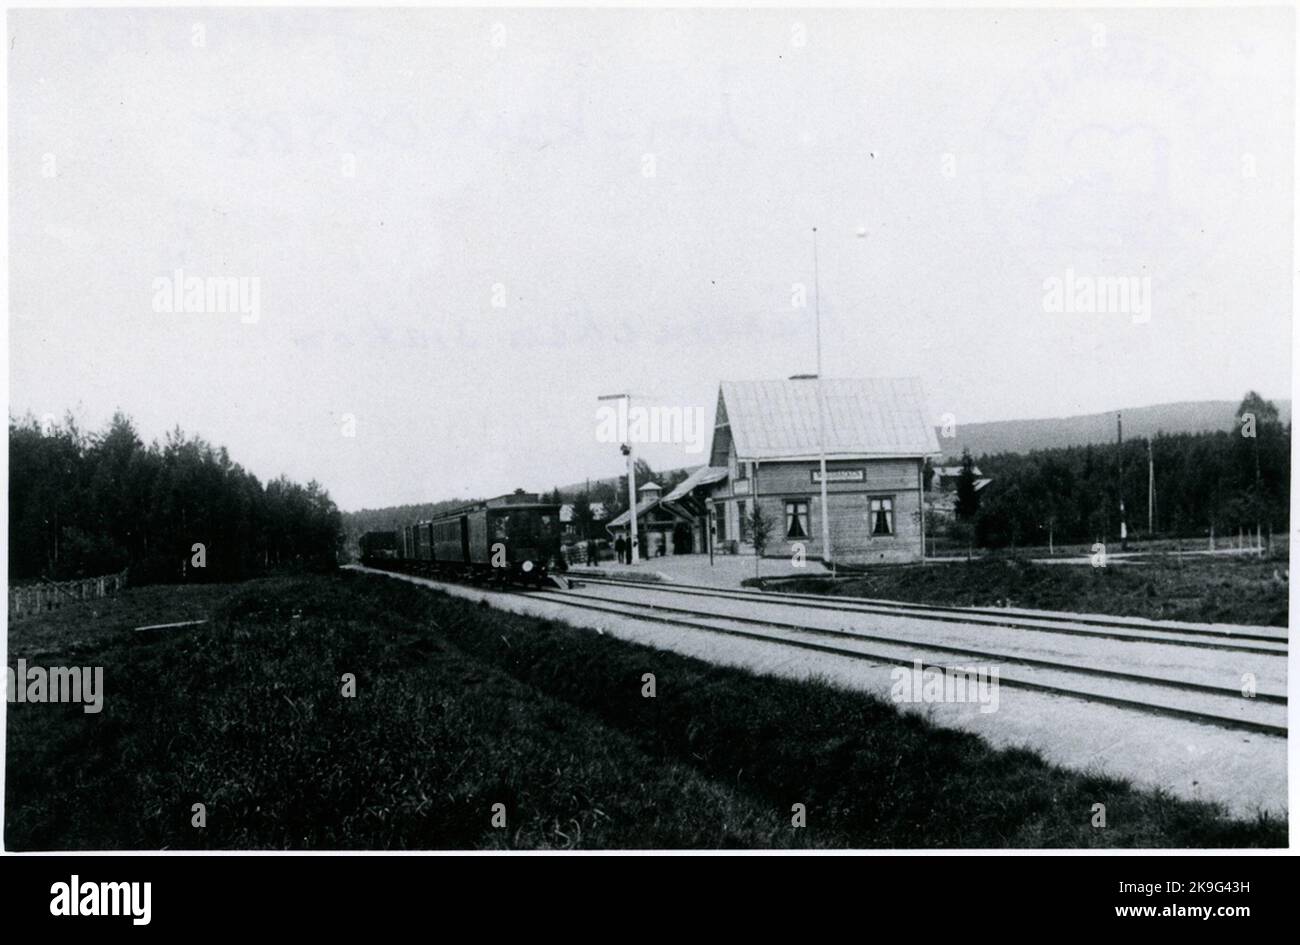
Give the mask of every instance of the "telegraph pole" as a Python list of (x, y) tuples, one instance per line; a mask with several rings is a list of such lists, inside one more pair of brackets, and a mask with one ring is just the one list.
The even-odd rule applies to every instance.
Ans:
[(1121, 550), (1126, 550), (1127, 544), (1127, 530), (1123, 489), (1124, 485), (1123, 474), (1123, 464), (1122, 449), (1123, 445), (1122, 434), (1122, 414), (1117, 411), (1117, 433), (1118, 441), (1117, 453), (1118, 475), (1119, 507)]
[(1255, 430), (1256, 434), (1253, 438), (1254, 444), (1255, 486), (1254, 504), (1257, 522), (1256, 529), (1257, 543), (1261, 543), (1261, 554), (1262, 552), (1262, 544), (1260, 538), (1262, 531), (1260, 523), (1262, 505), (1261, 474), (1259, 450), (1259, 430)]
[(1148, 487), (1148, 531), (1149, 535), (1154, 533), (1154, 515), (1155, 501), (1154, 478), (1154, 466), (1152, 442), (1150, 437), (1148, 437), (1149, 482)]

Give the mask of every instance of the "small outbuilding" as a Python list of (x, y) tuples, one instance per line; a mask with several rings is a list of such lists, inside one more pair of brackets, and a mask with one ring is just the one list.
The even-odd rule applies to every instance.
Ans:
[[(692, 516), (682, 508), (663, 501), (662, 486), (652, 481), (638, 487), (637, 520), (638, 541), (640, 557), (653, 557), (682, 552), (680, 541), (684, 529), (687, 535), (693, 522)], [(608, 523), (606, 527), (612, 538), (622, 537), (627, 538), (630, 532), (631, 512), (625, 511)]]

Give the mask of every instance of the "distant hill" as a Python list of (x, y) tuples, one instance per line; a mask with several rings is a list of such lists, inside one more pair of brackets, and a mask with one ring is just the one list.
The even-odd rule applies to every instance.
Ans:
[[(1100, 443), (1114, 443), (1116, 436), (1116, 411), (1104, 413), (1047, 419), (999, 421), (958, 425), (955, 437), (945, 438), (938, 427), (939, 444), (946, 458), (959, 459), (964, 448), (968, 448), (974, 457), (1001, 452), (1019, 452)], [(1122, 409), (1124, 439), (1152, 437), (1157, 433), (1193, 433), (1232, 429), (1236, 424), (1235, 412), (1241, 401), (1215, 401), (1180, 402)], [(1272, 400), (1277, 407), (1283, 424), (1290, 424), (1290, 400)]]

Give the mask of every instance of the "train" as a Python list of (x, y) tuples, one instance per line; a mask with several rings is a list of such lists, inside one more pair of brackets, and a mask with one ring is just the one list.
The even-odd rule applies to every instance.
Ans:
[[(536, 494), (518, 491), (462, 507), (425, 520), (410, 523), (391, 533), (368, 532), (360, 539), (362, 565), (451, 580), (534, 586), (553, 585), (568, 586), (561, 573), (566, 569), (561, 546), (560, 504), (545, 502)], [(386, 534), (395, 536), (388, 554)]]
[(397, 532), (391, 531), (370, 531), (361, 536), (358, 543), (362, 560), (393, 559), (397, 557)]

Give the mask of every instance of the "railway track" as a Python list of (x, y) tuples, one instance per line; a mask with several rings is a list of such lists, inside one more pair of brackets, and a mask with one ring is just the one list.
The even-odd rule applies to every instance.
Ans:
[[(664, 603), (619, 600), (573, 590), (490, 589), (489, 593), (501, 593), (592, 613), (758, 641), (876, 664), (912, 668), (919, 662), (923, 670), (948, 672), (969, 666), (972, 661), (998, 664), (1000, 685), (1268, 736), (1285, 737), (1287, 696), (1265, 691), (1247, 699), (1239, 689), (1168, 677), (1141, 674), (1078, 663), (948, 643), (920, 641), (905, 637), (853, 629), (835, 629), (764, 617), (718, 613)], [(783, 600), (769, 595), (676, 585), (582, 578), (582, 582), (746, 602), (755, 601), (870, 614), (882, 613), (934, 620), (926, 608), (842, 608), (818, 599)], [(1198, 647), (1196, 642), (1155, 636), (1133, 641), (1159, 645)], [(1286, 648), (1246, 650), (1256, 656), (1286, 657)], [(1027, 624), (1025, 628), (1051, 634), (1064, 632), (1050, 623)], [(948, 613), (958, 608), (938, 608), (949, 622), (991, 623), (1006, 628), (1003, 621), (959, 621)], [(432, 579), (403, 576), (421, 583), (446, 584)], [(1134, 640), (1101, 632), (1087, 635)], [(930, 654), (930, 659), (919, 659), (918, 652)], [(1237, 649), (1241, 647), (1221, 646), (1215, 649)]]
[(631, 588), (643, 591), (769, 604), (796, 605), (810, 609), (916, 618), (938, 622), (983, 625), (1138, 643), (1168, 643), (1185, 647), (1287, 656), (1288, 637), (1285, 631), (1268, 632), (1262, 627), (1259, 631), (1242, 633), (1188, 626), (1180, 627), (1117, 618), (1079, 617), (1044, 613), (1006, 612), (994, 609), (906, 603), (865, 598), (841, 597), (783, 592), (728, 590), (699, 585), (653, 583), (591, 577), (584, 575), (576, 579), (577, 583)]
[[(785, 621), (710, 613), (666, 605), (620, 602), (571, 591), (546, 590), (511, 593), (586, 611), (772, 643), (869, 662), (911, 668), (918, 662), (916, 651), (923, 650), (965, 661), (984, 660), (1015, 669), (1016, 675), (999, 674), (1000, 685), (1061, 696), (1264, 735), (1286, 737), (1285, 695), (1261, 693), (1247, 700), (1238, 689), (1125, 672), (943, 644), (928, 644), (898, 637), (816, 627)], [(1075, 684), (1075, 677), (1111, 682), (1119, 691), (1105, 692)], [(1174, 700), (1150, 698), (1160, 690), (1194, 696), (1197, 704), (1177, 704)], [(954, 665), (919, 659), (923, 670), (945, 671)], [(742, 627), (767, 627), (768, 633)], [(640, 590), (646, 585), (628, 581)], [(868, 651), (862, 644), (877, 647)]]

